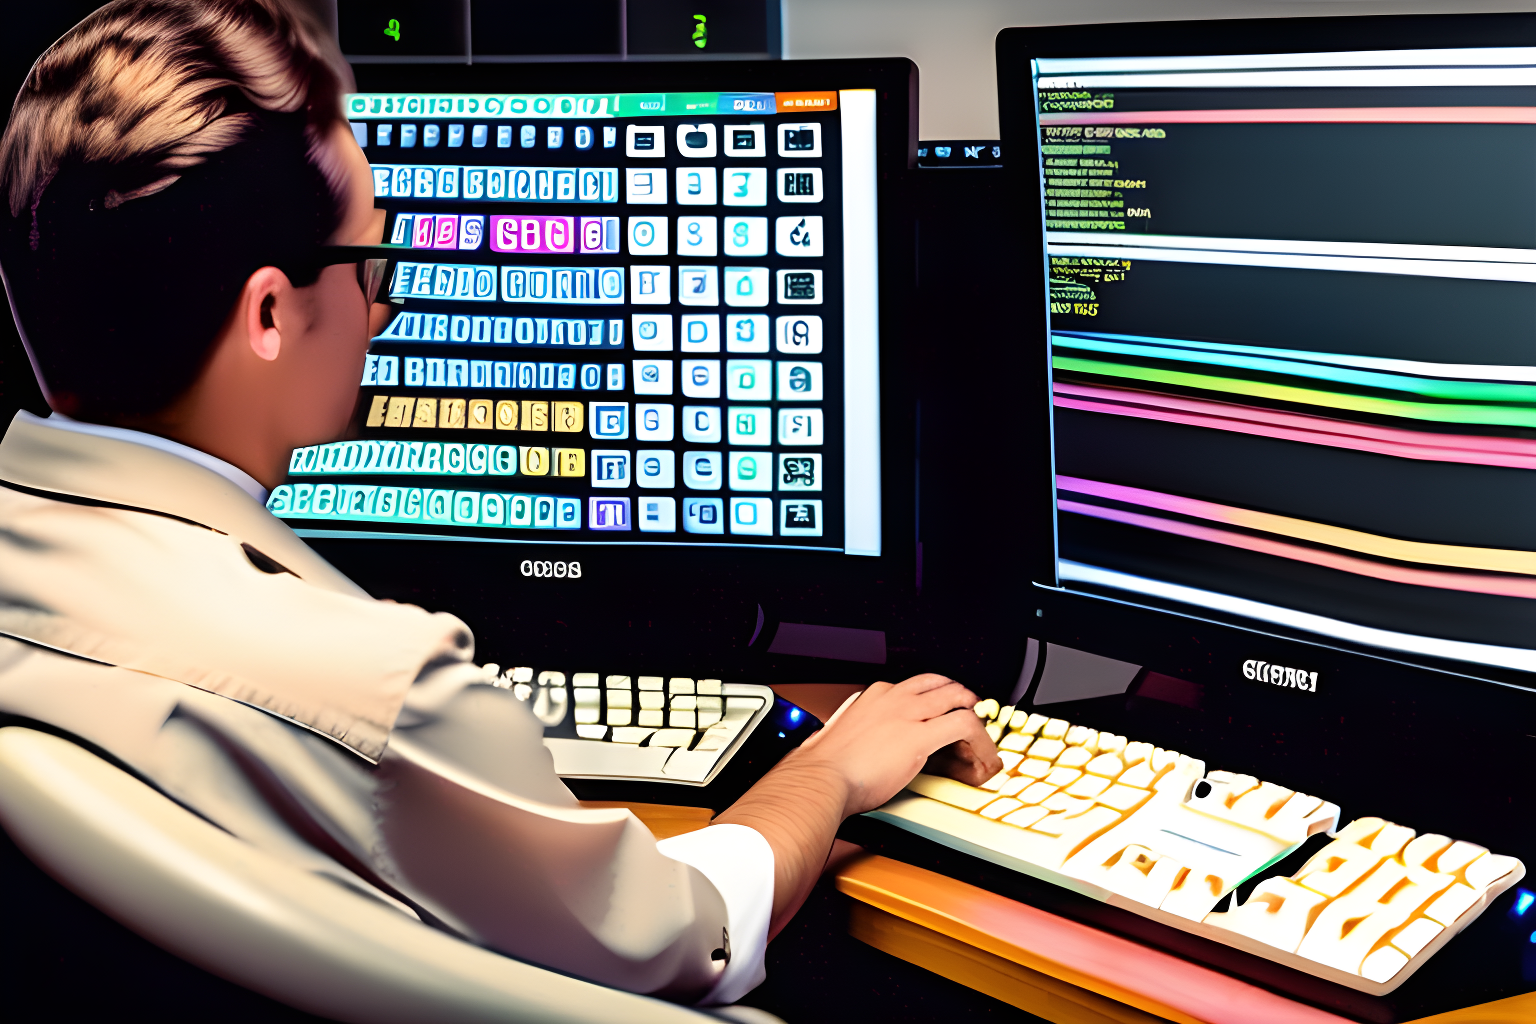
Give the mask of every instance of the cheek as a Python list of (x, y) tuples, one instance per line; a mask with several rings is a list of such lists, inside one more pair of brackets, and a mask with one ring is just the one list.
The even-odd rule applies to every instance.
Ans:
[(317, 332), (324, 340), (324, 358), (327, 363), (335, 364), (356, 362), (360, 365), (366, 352), (370, 336), (368, 311), (362, 301), (357, 284), (349, 268), (330, 268), (332, 272), (342, 270), (345, 276), (340, 280), (327, 281), (326, 293)]
[(303, 381), (291, 397), (308, 408), (301, 415), (318, 418), (315, 426), (326, 433), (339, 429), (350, 416), (357, 397), (369, 341), (367, 313), (352, 270), (348, 267), (327, 268), (318, 287)]

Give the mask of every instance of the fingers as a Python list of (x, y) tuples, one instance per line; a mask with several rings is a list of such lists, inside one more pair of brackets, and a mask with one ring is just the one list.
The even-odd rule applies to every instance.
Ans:
[(947, 681), (942, 685), (908, 697), (914, 708), (922, 719), (932, 719), (957, 709), (972, 710), (977, 702), (975, 694), (961, 684), (951, 681)]
[(956, 711), (924, 724), (930, 731), (930, 741), (952, 736), (953, 740), (941, 748), (929, 759), (928, 770), (944, 775), (973, 786), (980, 785), (1002, 770), (1002, 762), (993, 743), (979, 720), (972, 715), (967, 722), (965, 712)]
[(996, 757), (996, 746), (986, 734), (984, 725), (970, 710), (965, 709), (952, 711), (929, 720), (923, 725), (927, 732), (927, 740), (932, 743), (934, 750), (962, 740), (968, 742), (976, 754), (988, 757)]
[(971, 786), (980, 786), (1002, 770), (1002, 762), (994, 750), (989, 758), (979, 756), (968, 741), (960, 741), (939, 752), (944, 758), (939, 767), (944, 775)]
[(902, 681), (897, 688), (914, 693), (922, 693), (955, 682), (947, 677), (934, 673), (922, 673)]
[(862, 692), (867, 702), (860, 709), (860, 717), (875, 714), (879, 711), (922, 721), (937, 717), (957, 708), (973, 708), (978, 699), (968, 688), (946, 677), (931, 673), (913, 677), (895, 686), (882, 682), (873, 683)]

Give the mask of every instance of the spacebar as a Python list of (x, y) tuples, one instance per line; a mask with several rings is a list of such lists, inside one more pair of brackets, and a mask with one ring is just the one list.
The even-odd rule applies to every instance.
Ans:
[(663, 767), (675, 748), (662, 747), (655, 748), (608, 742), (562, 738), (545, 738), (544, 743), (552, 754), (556, 775), (573, 776), (664, 779)]

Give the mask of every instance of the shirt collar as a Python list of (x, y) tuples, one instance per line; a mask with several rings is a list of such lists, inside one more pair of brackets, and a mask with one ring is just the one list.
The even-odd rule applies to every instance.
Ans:
[(259, 503), (265, 504), (269, 493), (260, 483), (243, 470), (223, 460), (191, 447), (160, 436), (126, 428), (77, 421), (54, 411), (47, 419), (48, 425), (59, 429), (138, 444), (153, 448), (190, 461), (225, 478), (243, 490)]

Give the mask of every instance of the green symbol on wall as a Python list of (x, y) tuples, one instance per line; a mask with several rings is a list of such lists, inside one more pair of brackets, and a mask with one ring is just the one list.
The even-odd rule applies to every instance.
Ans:
[(384, 34), (392, 38), (398, 43), (401, 37), (401, 28), (399, 19), (390, 18), (388, 22), (387, 26), (384, 30)]
[(698, 14), (693, 16), (697, 23), (694, 28), (691, 38), (696, 47), (702, 49), (706, 47), (707, 43), (706, 15)]

